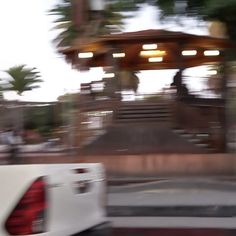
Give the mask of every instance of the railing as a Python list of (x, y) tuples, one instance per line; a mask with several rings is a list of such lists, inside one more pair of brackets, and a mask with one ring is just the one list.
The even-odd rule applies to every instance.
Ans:
[(224, 126), (222, 118), (224, 112), (224, 108), (219, 100), (219, 104), (207, 104), (208, 100), (204, 104), (200, 104), (198, 100), (194, 102), (192, 99), (191, 103), (184, 101), (173, 101), (172, 106), (172, 110), (173, 118), (172, 122), (174, 127), (179, 127), (184, 129), (188, 132), (196, 135), (200, 133), (208, 135), (206, 142), (213, 148), (218, 151), (223, 151), (224, 147)]
[(83, 103), (79, 110), (77, 118), (77, 140), (78, 140), (77, 144), (80, 148), (81, 147), (88, 144), (93, 141), (101, 135), (105, 133), (110, 124), (112, 124), (113, 114), (112, 103), (99, 103), (95, 101), (93, 102), (89, 101), (91, 102), (85, 103)]
[[(123, 97), (118, 95), (116, 98), (111, 98), (104, 96), (96, 96), (87, 94), (82, 96), (79, 102), (80, 117), (84, 117), (80, 119), (79, 130), (81, 143), (90, 142), (87, 140), (92, 140), (107, 130), (107, 127), (113, 123), (113, 118), (120, 107), (128, 102), (135, 104), (146, 102), (149, 103), (167, 103), (171, 111), (171, 118), (172, 127), (180, 127), (191, 133), (195, 134), (204, 133), (208, 134), (207, 142), (214, 148), (218, 150), (222, 150), (224, 145), (224, 126), (222, 117), (224, 116), (224, 101), (221, 99), (217, 99), (197, 98), (193, 96), (182, 98), (177, 98), (172, 89), (168, 90), (164, 90), (160, 93), (148, 94), (123, 93)], [(96, 126), (99, 122), (101, 124)]]

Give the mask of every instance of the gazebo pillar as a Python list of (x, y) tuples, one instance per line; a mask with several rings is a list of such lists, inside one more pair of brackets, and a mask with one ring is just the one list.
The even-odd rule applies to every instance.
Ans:
[(186, 68), (184, 64), (182, 53), (182, 52), (184, 48), (184, 43), (182, 42), (178, 42), (177, 45), (176, 56), (175, 60), (176, 58), (176, 66), (178, 69), (180, 73), (180, 81), (179, 86), (182, 86), (183, 82), (182, 77), (183, 79), (183, 72)]
[[(112, 69), (112, 73), (113, 71), (116, 75), (116, 71), (117, 73), (119, 68), (117, 61), (118, 57), (117, 59), (113, 57), (113, 53), (117, 52), (116, 51), (116, 49), (113, 45), (109, 45), (109, 47), (107, 51), (106, 59), (108, 67), (111, 67)], [(118, 83), (116, 76), (115, 78), (109, 78), (111, 81), (112, 79), (117, 83), (113, 84), (112, 85), (113, 89), (112, 93), (112, 98), (117, 98), (117, 94), (116, 91), (117, 93)]]
[(223, 151), (226, 152), (228, 151), (227, 142), (228, 144), (228, 111), (227, 107), (228, 103), (227, 102), (229, 98), (228, 97), (228, 88), (227, 84), (228, 78), (228, 61), (226, 49), (224, 52), (222, 64), (223, 65), (222, 82), (222, 94), (223, 106), (223, 110), (221, 120), (221, 124), (223, 143)]
[[(180, 127), (182, 122), (180, 121), (182, 120), (181, 115), (181, 110), (179, 98), (178, 90), (177, 86), (181, 86), (182, 84), (182, 73), (185, 68), (184, 68), (183, 64), (182, 51), (183, 47), (183, 43), (179, 41), (179, 42), (176, 43), (176, 47), (174, 53), (175, 57), (174, 59), (176, 63), (176, 69), (178, 69), (180, 73), (180, 80), (178, 85), (175, 84), (176, 88), (176, 98), (178, 99), (174, 99), (172, 102), (172, 106), (174, 117), (172, 122), (174, 123), (172, 124), (174, 128), (178, 128)], [(173, 77), (173, 83), (176, 82)]]

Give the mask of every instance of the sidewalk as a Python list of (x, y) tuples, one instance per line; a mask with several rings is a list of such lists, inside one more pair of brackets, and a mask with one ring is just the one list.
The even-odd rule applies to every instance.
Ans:
[[(49, 146), (48, 143), (40, 143), (38, 144), (33, 144), (19, 145), (19, 151), (23, 153), (38, 152), (46, 152), (44, 151), (51, 152), (60, 152), (65, 150), (65, 147), (63, 146)], [(8, 153), (8, 145), (0, 145), (0, 154)]]
[(127, 186), (109, 187), (108, 202), (108, 215), (111, 217), (236, 217), (236, 182), (221, 181), (216, 179), (205, 179), (186, 179), (158, 181), (149, 183), (133, 184)]
[(148, 190), (132, 193), (108, 193), (108, 205), (111, 206), (222, 206), (220, 205), (227, 206), (236, 206), (236, 192), (219, 191), (207, 190), (197, 190), (193, 189), (189, 190), (179, 189), (154, 189)]

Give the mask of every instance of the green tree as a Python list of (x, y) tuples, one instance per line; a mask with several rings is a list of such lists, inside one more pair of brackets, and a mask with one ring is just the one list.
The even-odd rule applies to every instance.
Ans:
[(225, 24), (227, 34), (232, 40), (236, 40), (236, 20), (235, 16), (236, 12), (236, 0), (191, 0), (156, 0), (155, 3), (161, 10), (163, 20), (170, 16), (186, 16), (195, 17), (201, 20), (212, 21), (219, 21)]
[(39, 87), (38, 83), (42, 82), (42, 80), (38, 78), (40, 77), (39, 72), (35, 69), (37, 68), (26, 68), (26, 65), (18, 65), (20, 66), (16, 66), (12, 67), (5, 71), (8, 74), (9, 78), (5, 80), (5, 84), (3, 86), (4, 91), (15, 91), (20, 97), (25, 91), (29, 91), (31, 90)]
[(80, 32), (77, 30), (76, 26), (72, 20), (72, 13), (71, 0), (61, 0), (61, 2), (54, 7), (54, 8), (49, 11), (49, 15), (52, 15), (57, 17), (57, 19), (53, 21), (55, 26), (54, 26), (53, 30), (59, 30), (60, 32), (54, 40), (54, 42), (58, 47), (69, 46), (72, 42), (77, 37)]
[(28, 107), (25, 109), (24, 116), (25, 125), (26, 129), (31, 130), (36, 130), (44, 137), (48, 137), (51, 135), (53, 128), (58, 128), (61, 124), (62, 126), (62, 121), (60, 118), (60, 112), (56, 112), (56, 110), (60, 110), (56, 107), (60, 104), (55, 103), (47, 106), (38, 106)]
[[(73, 16), (72, 0), (60, 0), (62, 1), (49, 11), (49, 15), (55, 16), (58, 18), (54, 21), (55, 27), (52, 29), (61, 31), (54, 40), (54, 43), (56, 43), (57, 47), (62, 47), (71, 46), (76, 39), (86, 37), (84, 38), (91, 37), (117, 32), (120, 32), (123, 28), (123, 20), (130, 16), (125, 16), (120, 12), (129, 11), (134, 11), (140, 8), (138, 4), (146, 2), (143, 0), (135, 0), (137, 1), (129, 0), (116, 0), (110, 1), (106, 5), (105, 9), (100, 12), (99, 18), (97, 15), (93, 16), (94, 13), (91, 13), (87, 22), (86, 25), (76, 26)], [(130, 87), (137, 92), (138, 80), (134, 72), (132, 75), (132, 79), (127, 78), (126, 81), (130, 81), (126, 87)], [(110, 91), (109, 83), (106, 83), (105, 87), (109, 87)]]
[[(8, 79), (4, 79), (3, 90), (4, 91), (12, 91), (16, 92), (18, 96), (22, 96), (23, 92), (30, 91), (34, 89), (39, 87), (38, 83), (42, 82), (42, 80), (38, 78), (40, 77), (39, 72), (35, 69), (37, 68), (27, 68), (26, 65), (18, 65), (20, 66), (16, 66), (12, 67), (5, 71), (8, 75)], [(23, 113), (22, 108), (21, 110), (19, 106), (16, 106), (15, 111), (14, 118), (13, 116), (15, 129), (20, 130), (24, 129), (23, 128)]]
[[(85, 25), (78, 26), (75, 23), (73, 16), (72, 0), (61, 0), (59, 4), (58, 4), (49, 11), (49, 15), (57, 16), (55, 17), (57, 18), (54, 22), (54, 26), (53, 30), (60, 30), (60, 33), (55, 37), (54, 42), (57, 47), (62, 47), (71, 46), (74, 40), (79, 38), (96, 36), (113, 32), (118, 32), (122, 30), (123, 24), (122, 20), (126, 17), (120, 13), (120, 9), (124, 9), (124, 4), (119, 4), (119, 1), (110, 1), (110, 3), (106, 5), (105, 10), (101, 11), (99, 16), (93, 13), (89, 14), (88, 20)], [(135, 6), (135, 4), (132, 5)]]
[[(227, 33), (231, 39), (236, 40), (236, 19), (235, 15), (236, 11), (236, 0), (167, 0), (152, 0), (154, 1), (146, 0), (112, 0), (108, 2), (106, 9), (103, 12), (104, 19), (97, 32), (101, 33), (108, 32), (113, 28), (122, 29), (122, 19), (124, 19), (124, 15), (120, 12), (129, 11), (135, 11), (140, 9), (140, 3), (146, 3), (151, 4), (161, 9), (161, 19), (167, 19), (171, 16), (186, 16), (195, 17), (200, 20), (213, 21), (217, 20), (225, 24)], [(80, 33), (76, 28), (72, 20), (72, 9), (70, 0), (60, 0), (63, 1), (50, 11), (50, 13), (59, 17), (55, 22), (56, 23), (56, 27), (65, 30), (57, 38), (74, 39), (80, 35), (83, 30)], [(68, 46), (66, 43), (63, 45)]]

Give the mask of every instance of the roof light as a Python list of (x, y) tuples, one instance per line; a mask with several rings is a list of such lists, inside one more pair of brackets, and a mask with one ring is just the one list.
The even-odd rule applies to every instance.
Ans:
[(105, 73), (103, 76), (103, 78), (114, 78), (115, 76), (115, 74), (113, 73)]
[(205, 52), (204, 50), (204, 55), (207, 56), (217, 56), (221, 53), (220, 52), (219, 50), (206, 50)]
[(217, 75), (218, 74), (217, 70), (209, 70), (208, 73), (208, 75)]
[(150, 62), (162, 62), (163, 61), (163, 57), (152, 57), (147, 60)]
[(91, 52), (81, 52), (83, 53), (79, 53), (78, 56), (80, 58), (92, 58), (93, 57), (93, 53)]
[(112, 56), (113, 54), (113, 58), (121, 58), (125, 57), (125, 53), (113, 53)]
[(145, 44), (141, 47), (145, 50), (151, 50), (159, 48), (158, 47), (158, 45), (156, 44)]
[(183, 56), (193, 56), (197, 55), (197, 50), (183, 50), (182, 53)]
[(142, 51), (140, 52), (140, 56), (145, 57), (160, 57), (166, 55), (166, 51), (156, 50), (150, 50), (148, 51)]

